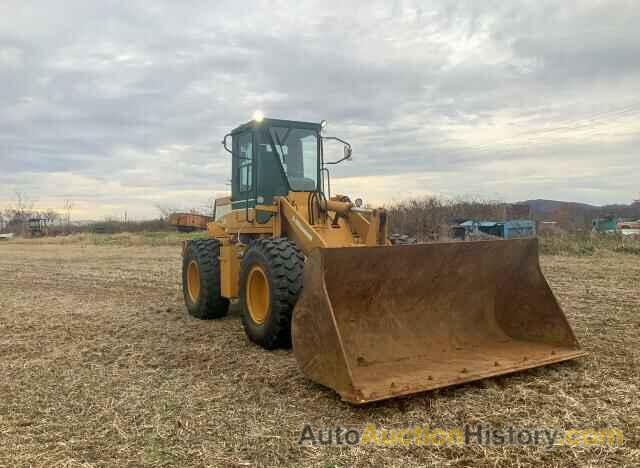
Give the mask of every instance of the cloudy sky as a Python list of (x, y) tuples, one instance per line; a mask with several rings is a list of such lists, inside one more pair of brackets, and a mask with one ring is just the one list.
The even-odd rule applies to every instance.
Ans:
[(226, 131), (250, 119), (257, 108), (270, 117), (329, 122), (328, 132), (351, 141), (355, 158), (334, 169), (334, 183), (341, 191), (377, 203), (433, 193), (448, 196), (467, 194), (508, 201), (545, 197), (599, 204), (631, 201), (640, 191), (640, 1), (416, 1), (197, 1), (50, 1), (0, 1), (0, 206), (11, 203), (17, 191), (27, 194), (39, 208), (61, 209), (66, 199), (74, 203), (74, 217), (83, 219), (119, 216), (126, 210), (132, 219), (157, 216), (157, 205), (180, 208), (198, 207), (228, 189), (230, 159), (219, 143)]

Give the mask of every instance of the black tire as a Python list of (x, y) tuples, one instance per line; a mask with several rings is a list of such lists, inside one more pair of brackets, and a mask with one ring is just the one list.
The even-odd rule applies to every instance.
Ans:
[[(219, 260), (219, 242), (214, 239), (199, 239), (188, 242), (184, 253), (182, 271), (182, 280), (184, 300), (189, 314), (200, 319), (210, 319), (221, 318), (227, 314), (229, 306), (229, 300), (221, 296)], [(188, 271), (191, 263), (196, 264), (199, 274), (199, 287), (196, 295), (193, 299), (188, 284)]]
[[(250, 340), (266, 349), (291, 348), (291, 323), (292, 313), (302, 288), (302, 276), (304, 264), (304, 257), (295, 244), (283, 238), (263, 238), (252, 243), (245, 253), (241, 262), (240, 271), (240, 297), (242, 312), (242, 320), (245, 331)], [(267, 279), (269, 295), (267, 318), (261, 323), (257, 323), (253, 320), (247, 304), (247, 282), (249, 273), (257, 264), (264, 272)]]

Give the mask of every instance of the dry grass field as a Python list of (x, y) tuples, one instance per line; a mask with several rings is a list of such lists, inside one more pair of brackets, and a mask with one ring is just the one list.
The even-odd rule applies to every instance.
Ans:
[[(198, 321), (185, 314), (180, 286), (180, 252), (175, 242), (138, 242), (129, 238), (126, 242), (52, 241), (13, 241), (0, 244), (0, 466), (87, 467), (134, 466), (498, 466), (640, 466), (640, 256), (598, 252), (590, 256), (542, 256), (543, 268), (588, 356), (580, 360), (358, 408), (341, 402), (333, 392), (304, 379), (290, 351), (266, 352), (247, 341), (235, 310), (221, 321)], [(385, 428), (421, 425), (446, 428), (478, 423), (525, 428), (620, 428), (624, 433), (624, 447), (507, 447), (474, 445), (461, 447), (298, 446), (298, 439), (305, 422), (317, 427), (364, 427), (367, 422)]]

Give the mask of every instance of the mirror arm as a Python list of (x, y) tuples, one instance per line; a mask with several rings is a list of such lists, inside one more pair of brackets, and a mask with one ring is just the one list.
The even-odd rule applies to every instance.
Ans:
[(350, 143), (347, 142), (337, 137), (327, 136), (322, 136), (320, 137), (324, 140), (333, 140), (338, 141), (349, 147), (351, 147)]
[(330, 162), (326, 162), (323, 164), (328, 165), (333, 165), (338, 164), (346, 160), (350, 159), (350, 156), (346, 156), (336, 161)]
[(320, 137), (324, 140), (332, 140), (340, 142), (344, 144), (347, 149), (348, 147), (348, 155), (347, 155), (340, 159), (336, 161), (330, 162), (324, 162), (325, 165), (333, 165), (338, 164), (346, 160), (352, 159), (351, 158), (352, 149), (350, 143), (337, 137), (323, 136)]
[(221, 142), (225, 150), (231, 154), (233, 154), (231, 150), (227, 147), (227, 138), (231, 136), (230, 132), (229, 134), (226, 134)]

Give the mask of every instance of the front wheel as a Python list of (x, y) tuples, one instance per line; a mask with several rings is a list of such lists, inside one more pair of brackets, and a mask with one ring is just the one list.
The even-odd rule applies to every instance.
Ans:
[(302, 288), (302, 277), (304, 258), (294, 243), (282, 238), (267, 238), (257, 240), (248, 248), (243, 257), (240, 269), (240, 297), (242, 309), (242, 320), (245, 331), (250, 340), (267, 349), (284, 348), (291, 348), (291, 322), (292, 312)]
[(229, 300), (221, 296), (219, 258), (219, 242), (214, 239), (201, 239), (189, 241), (186, 247), (183, 259), (182, 274), (183, 293), (186, 306), (190, 315), (202, 319), (220, 318), (226, 315), (229, 307)]

